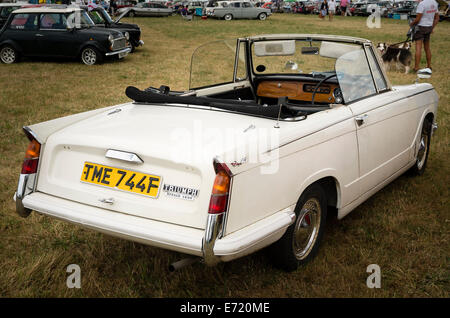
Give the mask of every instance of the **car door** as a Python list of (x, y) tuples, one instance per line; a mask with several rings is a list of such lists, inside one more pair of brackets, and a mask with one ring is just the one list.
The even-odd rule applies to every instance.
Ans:
[[(418, 110), (414, 110), (414, 105), (409, 104), (407, 99), (403, 98), (398, 92), (391, 90), (380, 67), (372, 46), (369, 45), (344, 55), (336, 62), (336, 68), (344, 100), (349, 106), (353, 114), (357, 131), (360, 177), (358, 183), (362, 195), (387, 179), (406, 165), (410, 160), (417, 125), (411, 123), (417, 121)], [(339, 64), (347, 64), (347, 74), (339, 74), (343, 67)], [(347, 75), (351, 75), (346, 81), (342, 79)]]
[(241, 6), (242, 6), (241, 11), (241, 17), (244, 18), (256, 18), (257, 14), (257, 9), (252, 6), (249, 2), (243, 2)]
[(38, 45), (40, 48), (41, 55), (48, 56), (63, 56), (72, 57), (76, 55), (79, 44), (77, 40), (76, 29), (68, 30), (67, 25), (66, 17), (64, 14), (56, 13), (46, 13), (40, 15), (39, 22), (39, 32), (37, 33)]
[(31, 56), (39, 54), (39, 50), (36, 44), (37, 44), (38, 18), (38, 14), (30, 14), (15, 14), (7, 27), (5, 34), (18, 45), (24, 55)]
[(145, 15), (148, 16), (158, 16), (158, 10), (155, 5), (156, 4), (150, 3), (146, 3), (144, 4), (145, 10)]
[(232, 2), (231, 5), (232, 10), (232, 14), (235, 19), (239, 19), (243, 17), (242, 12), (242, 3), (240, 2)]

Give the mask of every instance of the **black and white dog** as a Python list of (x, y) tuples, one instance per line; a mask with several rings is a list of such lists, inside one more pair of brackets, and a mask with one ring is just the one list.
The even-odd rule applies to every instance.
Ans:
[(395, 65), (396, 69), (400, 70), (403, 66), (405, 70), (405, 74), (409, 72), (410, 66), (412, 59), (412, 55), (410, 51), (411, 46), (410, 42), (405, 42), (393, 45), (389, 45), (385, 43), (378, 43), (376, 48), (380, 51), (384, 65), (386, 71), (392, 66)]

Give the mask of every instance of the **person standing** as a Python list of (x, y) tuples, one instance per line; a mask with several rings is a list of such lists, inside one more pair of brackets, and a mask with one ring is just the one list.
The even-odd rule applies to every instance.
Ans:
[(417, 72), (419, 68), (420, 64), (422, 49), (422, 44), (423, 44), (426, 56), (427, 63), (427, 67), (431, 70), (431, 60), (430, 37), (435, 27), (439, 20), (438, 3), (434, 0), (422, 0), (418, 5), (416, 11), (417, 15), (415, 20), (411, 22), (410, 26), (413, 27), (417, 25), (417, 29), (413, 36), (413, 39), (416, 43), (415, 60), (415, 64), (414, 71)]
[(117, 3), (116, 5), (116, 0), (111, 0), (110, 3), (110, 8), (111, 14), (113, 17), (116, 13)]
[(321, 4), (320, 8), (320, 12), (319, 17), (322, 19), (324, 19), (327, 14), (328, 8), (327, 0), (324, 0)]
[(328, 3), (328, 7), (329, 21), (332, 21), (333, 19), (333, 15), (335, 15), (336, 9), (336, 4), (335, 0), (329, 0)]
[(341, 0), (340, 5), (341, 15), (344, 16), (346, 15), (346, 11), (348, 3), (348, 0)]

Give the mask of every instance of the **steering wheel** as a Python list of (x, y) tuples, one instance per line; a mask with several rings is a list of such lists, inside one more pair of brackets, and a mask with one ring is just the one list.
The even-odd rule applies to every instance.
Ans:
[(315, 87), (313, 92), (311, 104), (314, 105), (314, 101), (316, 93), (319, 87), (327, 80), (333, 77), (337, 76), (337, 74), (335, 73), (333, 74), (332, 74), (326, 77), (319, 82)]

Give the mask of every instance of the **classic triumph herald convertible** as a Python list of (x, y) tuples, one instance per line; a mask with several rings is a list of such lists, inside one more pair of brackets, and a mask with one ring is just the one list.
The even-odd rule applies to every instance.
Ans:
[(139, 89), (131, 86), (125, 90), (131, 102), (90, 111), (24, 127), (24, 132), (30, 141), (23, 164), (15, 196), (17, 211), (24, 218), (34, 211), (118, 237), (199, 257), (208, 265), (235, 259), (268, 246), (275, 264), (286, 270), (293, 270), (315, 256), (321, 240), (328, 211), (337, 211), (337, 218), (342, 218), (383, 187), (406, 171), (420, 176), (426, 167), (432, 133), (436, 128), (438, 96), (431, 84), (418, 82), (410, 85), (391, 86), (375, 48), (369, 40), (345, 36), (288, 34), (256, 36), (229, 41), (212, 42), (198, 48), (192, 56), (189, 89), (180, 92), (167, 87)]

